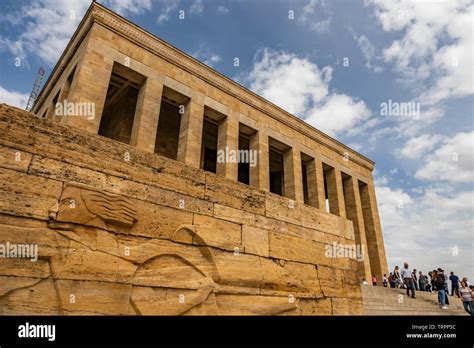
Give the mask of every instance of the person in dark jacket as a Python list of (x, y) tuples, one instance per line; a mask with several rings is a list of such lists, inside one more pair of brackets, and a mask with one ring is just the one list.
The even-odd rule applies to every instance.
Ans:
[(426, 279), (424, 275), (423, 276), (422, 271), (419, 271), (418, 284), (419, 282), (419, 288), (421, 291), (425, 291), (426, 289)]
[(445, 302), (446, 306), (449, 306), (449, 299), (448, 282), (448, 278), (443, 269), (442, 268), (438, 268), (438, 276), (440, 273), (443, 279), (444, 285), (443, 285), (445, 292)]
[(460, 282), (459, 281), (459, 277), (454, 274), (454, 272), (450, 272), (450, 276), (449, 279), (451, 282), (451, 296), (454, 296), (455, 293), (460, 299), (459, 286)]
[(448, 308), (446, 304), (446, 294), (444, 284), (444, 280), (442, 272), (434, 271), (433, 274), (433, 285), (436, 289), (438, 292), (438, 302), (442, 309), (446, 309)]
[(395, 277), (391, 271), (388, 278), (390, 284), (390, 288), (395, 288)]
[(415, 269), (413, 269), (412, 275), (413, 281), (415, 288), (418, 291), (419, 290), (418, 283), (417, 270)]
[(425, 283), (426, 291), (429, 292), (434, 292), (432, 291), (431, 280), (431, 272), (429, 272), (429, 277), (425, 275), (424, 278), (425, 276)]

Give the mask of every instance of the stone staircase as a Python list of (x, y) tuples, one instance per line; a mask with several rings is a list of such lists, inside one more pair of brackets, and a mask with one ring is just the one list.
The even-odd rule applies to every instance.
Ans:
[(450, 305), (448, 309), (441, 309), (438, 304), (436, 292), (432, 293), (419, 291), (416, 292), (416, 299), (406, 296), (406, 289), (398, 289), (386, 288), (378, 286), (362, 285), (361, 287), (364, 311), (364, 315), (398, 315), (402, 316), (417, 315), (468, 315), (463, 308), (461, 300), (456, 295), (455, 297), (449, 296)]

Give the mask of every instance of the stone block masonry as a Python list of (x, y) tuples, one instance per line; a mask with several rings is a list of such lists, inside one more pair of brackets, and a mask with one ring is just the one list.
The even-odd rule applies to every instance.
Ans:
[[(213, 315), (321, 315), (363, 314), (359, 282), (374, 273), (378, 278), (388, 272), (372, 177), (374, 163), (100, 5), (93, 2), (44, 87), (31, 113), (2, 104), (0, 110), (0, 243), (38, 245), (38, 262), (19, 257), (0, 258), (0, 314)], [(216, 161), (216, 154), (223, 149), (257, 151), (257, 165)], [(54, 113), (55, 105), (69, 103), (93, 103), (95, 117)], [(343, 257), (327, 257), (327, 247), (359, 245), (365, 253), (360, 260)]]
[[(344, 218), (322, 212), (311, 219), (326, 227), (321, 231), (316, 223), (310, 226), (303, 221), (299, 204), (292, 210), (287, 206), (290, 199), (252, 188), (164, 157), (142, 151), (109, 139), (47, 120), (41, 120), (21, 110), (1, 104), (0, 112), (0, 243), (30, 244), (38, 246), (38, 262), (20, 258), (0, 258), (1, 283), (0, 314), (170, 314), (270, 315), (275, 314), (361, 314), (360, 290), (353, 280), (358, 266), (349, 260), (335, 260), (324, 256), (324, 246), (333, 243), (346, 244), (355, 243)], [(318, 209), (306, 206), (315, 213)], [(129, 152), (129, 161), (123, 155)], [(232, 189), (233, 195), (224, 193)]]

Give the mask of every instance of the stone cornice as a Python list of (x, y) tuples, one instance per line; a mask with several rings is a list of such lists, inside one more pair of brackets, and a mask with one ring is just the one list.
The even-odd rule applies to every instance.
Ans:
[[(133, 42), (141, 47), (166, 60), (221, 90), (282, 123), (296, 130), (300, 133), (331, 149), (342, 156), (348, 152), (350, 160), (370, 170), (374, 168), (374, 162), (291, 114), (214, 70), (197, 60), (176, 48), (101, 5), (93, 2), (64, 52), (39, 96), (38, 105), (42, 104), (43, 92), (52, 88), (50, 84), (60, 76), (60, 72), (71, 58), (78, 45), (89, 29), (93, 21)], [(62, 69), (57, 68), (62, 65)], [(69, 51), (74, 48), (73, 52)], [(37, 105), (35, 104), (34, 112)]]

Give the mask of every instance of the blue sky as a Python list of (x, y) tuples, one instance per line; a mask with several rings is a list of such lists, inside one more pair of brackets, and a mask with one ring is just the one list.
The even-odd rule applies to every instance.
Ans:
[[(474, 279), (473, 266), (474, 197), (473, 56), (473, 1), (457, 0), (410, 1), (406, 0), (377, 1), (265, 0), (186, 0), (101, 0), (100, 2), (147, 30), (233, 79), (362, 153), (376, 162), (375, 178), (379, 207), (390, 269), (407, 261), (422, 272), (439, 267)], [(50, 72), (90, 3), (86, 0), (3, 1), (0, 6), (0, 101), (24, 107), (39, 66)], [(381, 105), (407, 103), (415, 107), (411, 113), (397, 116), (394, 110), (384, 116)], [(234, 58), (239, 58), (239, 67), (234, 66)], [(180, 11), (184, 11), (184, 19), (179, 18)]]

